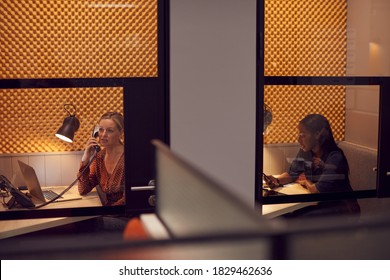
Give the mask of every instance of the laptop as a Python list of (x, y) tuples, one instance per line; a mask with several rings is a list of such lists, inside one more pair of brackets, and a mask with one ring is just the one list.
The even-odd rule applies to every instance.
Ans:
[[(35, 171), (33, 167), (19, 160), (18, 159), (18, 163), (26, 185), (30, 194), (41, 202), (45, 203), (58, 196), (58, 194), (52, 190), (48, 189), (42, 189)], [(54, 201), (55, 202), (67, 201), (81, 199), (81, 197), (70, 194), (70, 195), (66, 193)]]

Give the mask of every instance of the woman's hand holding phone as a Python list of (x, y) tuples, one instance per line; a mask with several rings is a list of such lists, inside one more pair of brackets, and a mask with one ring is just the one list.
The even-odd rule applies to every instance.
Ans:
[(269, 188), (274, 189), (282, 186), (282, 184), (280, 184), (279, 179), (274, 177), (275, 176), (269, 175), (265, 175), (267, 174), (263, 173), (263, 178), (266, 184)]
[(94, 155), (98, 152), (100, 151), (100, 147), (98, 144), (98, 140), (95, 138), (99, 136), (98, 135), (99, 127), (97, 126), (96, 125), (92, 131), (91, 138), (89, 138), (86, 144), (86, 145), (82, 159), (82, 162), (83, 164), (91, 160)]
[[(101, 128), (97, 125), (96, 125), (93, 130), (92, 133), (92, 138), (95, 138), (95, 141), (97, 137), (98, 137), (99, 133), (99, 128)], [(96, 145), (94, 146), (97, 153), (98, 152), (101, 150), (100, 146), (99, 146), (97, 141), (96, 141)]]

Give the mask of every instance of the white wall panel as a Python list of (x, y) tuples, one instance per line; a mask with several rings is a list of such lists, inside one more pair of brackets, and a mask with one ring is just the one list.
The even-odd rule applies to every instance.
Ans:
[(256, 0), (171, 0), (170, 5), (170, 135), (172, 149), (176, 151), (221, 182), (243, 200), (249, 204), (254, 204), (255, 171), (255, 128), (256, 106)]
[(32, 166), (35, 170), (39, 181), (42, 186), (65, 186), (69, 185), (77, 178), (77, 174), (83, 152), (51, 153), (34, 153), (22, 154), (0, 155), (0, 174), (4, 175), (16, 186), (25, 185), (18, 163), (18, 160), (22, 161)]

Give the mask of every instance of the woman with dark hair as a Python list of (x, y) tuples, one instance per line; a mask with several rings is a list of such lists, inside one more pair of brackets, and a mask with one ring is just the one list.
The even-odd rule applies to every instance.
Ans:
[[(306, 188), (312, 193), (347, 192), (352, 190), (349, 180), (349, 169), (348, 162), (343, 152), (336, 144), (329, 122), (324, 116), (317, 114), (310, 114), (303, 118), (298, 125), (298, 141), (300, 145), (300, 149), (296, 157), (291, 164), (288, 172), (286, 172), (277, 177), (269, 176), (268, 185), (273, 188), (289, 183), (296, 182)], [(355, 199), (347, 201), (321, 202), (315, 209), (319, 215), (321, 211), (331, 214), (342, 213), (360, 213), (360, 208)]]

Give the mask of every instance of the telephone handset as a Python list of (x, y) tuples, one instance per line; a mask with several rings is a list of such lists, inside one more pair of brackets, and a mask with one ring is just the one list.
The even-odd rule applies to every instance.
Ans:
[[(93, 138), (97, 138), (99, 134), (99, 128), (100, 128), (97, 124), (92, 131), (92, 136)], [(99, 145), (98, 145), (94, 146), (94, 147), (97, 153), (98, 152), (101, 150), (101, 149)]]
[(35, 205), (29, 197), (25, 194), (21, 192), (15, 187), (12, 184), (4, 175), (0, 175), (0, 188), (8, 192), (12, 195), (12, 197), (6, 204), (7, 208), (9, 209), (15, 206), (15, 203), (21, 204), (19, 205), (23, 207), (30, 208), (35, 207)]

